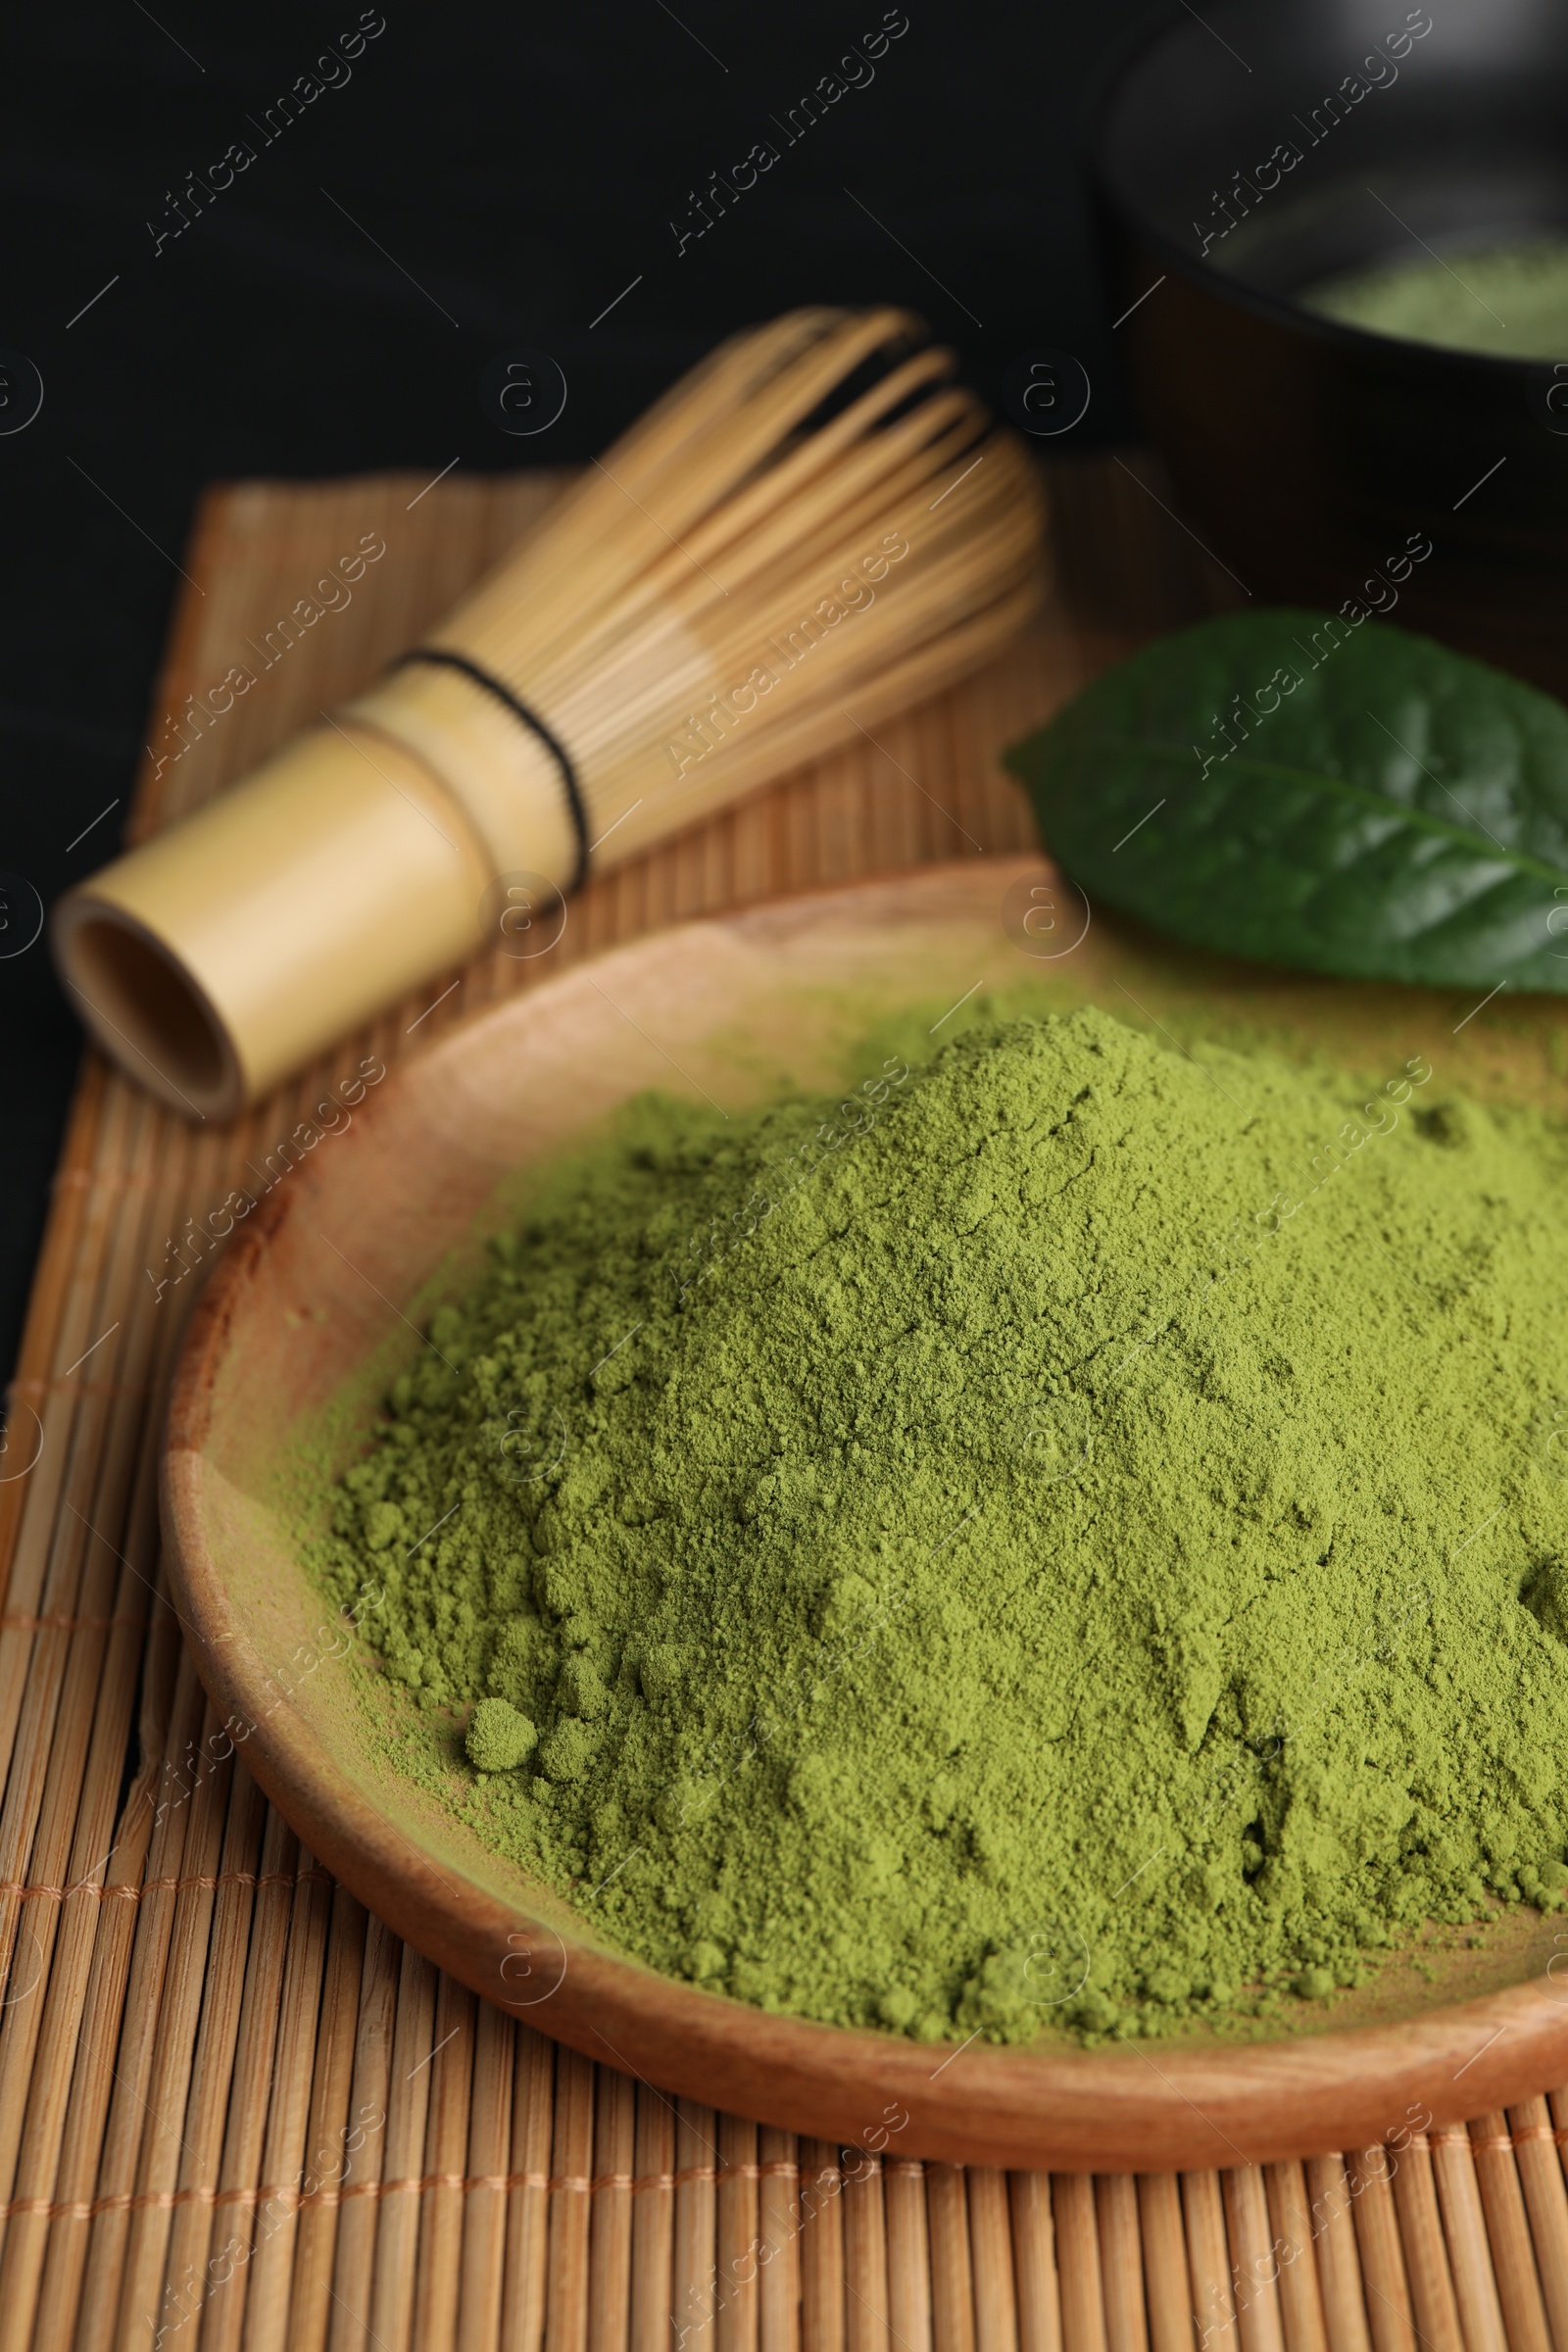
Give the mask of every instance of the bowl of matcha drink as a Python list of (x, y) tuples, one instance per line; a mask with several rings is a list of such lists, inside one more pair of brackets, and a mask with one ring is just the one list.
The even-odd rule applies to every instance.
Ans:
[(1246, 595), (1389, 614), (1559, 692), (1568, 691), (1568, 178), (1559, 128), (1568, 95), (1568, 17), (1546, 5), (1386, 8), (1381, 1), (1222, 0), (1200, 24), (1190, 13), (1142, 43), (1116, 73), (1101, 117), (1093, 170), (1115, 287), (1116, 344), (1126, 349), (1148, 430), (1168, 464), (1184, 513)]

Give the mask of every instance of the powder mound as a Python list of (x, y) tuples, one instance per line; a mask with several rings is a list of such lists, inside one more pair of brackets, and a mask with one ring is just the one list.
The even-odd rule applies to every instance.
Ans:
[[(651, 1098), (550, 1186), (475, 1298), (439, 1312), (368, 1455), (345, 1476), (324, 1575), (340, 1600), (380, 1584), (375, 1648), (427, 1710), (429, 1775), (449, 1787), (459, 1720), (491, 1778), (466, 1800), (481, 1833), (568, 1895), (606, 1937), (660, 1967), (767, 2008), (920, 2035), (1153, 2033), (1359, 1982), (1367, 1956), (1430, 1919), (1458, 1924), (1504, 1900), (1561, 1901), (1568, 1814), (1568, 1426), (1560, 1366), (1568, 1283), (1559, 1237), (1566, 1142), (1544, 1118), (1449, 1100), (1419, 1057), (1366, 1085), (1214, 1045), (1194, 1061), (1092, 1010), (971, 1031), (919, 1073), (895, 1060), (837, 1107), (787, 1106), (744, 1121)], [(499, 1734), (519, 1717), (540, 1734), (506, 1764)]]

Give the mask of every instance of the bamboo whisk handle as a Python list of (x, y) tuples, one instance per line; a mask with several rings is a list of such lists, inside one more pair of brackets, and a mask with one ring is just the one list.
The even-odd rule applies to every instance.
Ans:
[(498, 877), (523, 870), (565, 886), (578, 868), (580, 840), (554, 755), (509, 710), (457, 671), (420, 663), (402, 670), (344, 710), (339, 719), (295, 741), (239, 786), (124, 856), (60, 902), (54, 916), (54, 951), (78, 1010), (109, 1053), (185, 1116), (227, 1120), (350, 1031), (483, 945), (487, 900)]

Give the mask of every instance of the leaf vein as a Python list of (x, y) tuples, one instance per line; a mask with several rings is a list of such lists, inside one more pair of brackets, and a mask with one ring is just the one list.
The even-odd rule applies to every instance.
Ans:
[[(1554, 884), (1568, 879), (1568, 866), (1553, 864), (1533, 853), (1494, 842), (1490, 851), (1481, 844), (1494, 838), (1435, 815), (1417, 806), (1402, 803), (1342, 777), (1236, 754), (1224, 762), (1229, 768), (1321, 792), (1369, 810), (1394, 817), (1409, 827), (1461, 845), (1488, 863), (1502, 863)], [(1104, 735), (1093, 739), (1101, 749), (1190, 762), (1191, 748), (1160, 743), (1151, 738), (1132, 738)]]

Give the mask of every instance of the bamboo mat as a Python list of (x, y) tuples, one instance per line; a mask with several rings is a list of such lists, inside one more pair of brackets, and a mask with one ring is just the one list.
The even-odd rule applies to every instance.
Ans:
[[(410, 1053), (453, 1018), (540, 976), (540, 964), (503, 960), (442, 980), (231, 1133), (183, 1126), (87, 1055), (31, 1301), (0, 1482), (0, 1541), (9, 1569), (0, 1641), (0, 2346), (515, 2352), (1568, 2352), (1568, 2092), (1397, 2147), (1233, 2173), (1102, 2180), (956, 2168), (803, 2140), (698, 2105), (593, 2066), (482, 2004), (400, 1942), (326, 1876), (233, 1762), (190, 1784), (182, 1763), (214, 1728), (162, 1589), (154, 1484), (162, 1399), (187, 1296), (185, 1231), (360, 1053)], [(1033, 831), (995, 752), (1142, 637), (1230, 602), (1228, 584), (1152, 496), (1149, 460), (1054, 466), (1054, 583), (1041, 628), (985, 676), (592, 888), (545, 966), (705, 909), (926, 859), (1028, 848)], [(215, 791), (416, 636), (552, 495), (546, 477), (230, 487), (204, 503), (151, 728), (132, 830), (143, 834)], [(380, 538), (386, 546), (342, 603), (290, 636), (278, 627), (335, 560)], [(211, 704), (232, 663), (257, 681), (220, 716)]]

